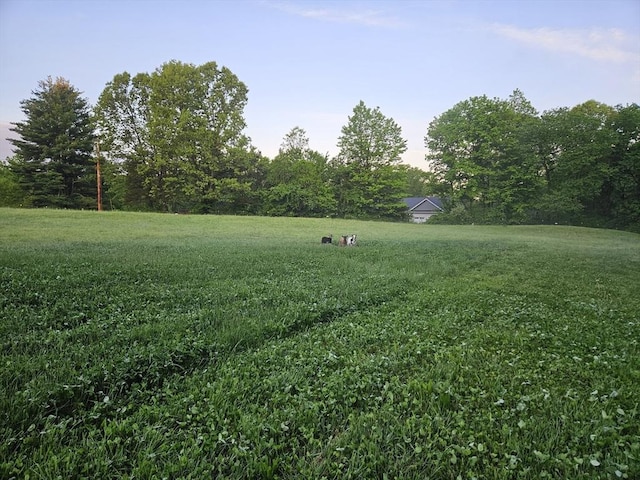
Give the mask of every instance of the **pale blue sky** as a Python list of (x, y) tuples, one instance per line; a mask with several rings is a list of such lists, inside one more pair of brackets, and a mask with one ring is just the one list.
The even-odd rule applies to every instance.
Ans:
[[(591, 99), (610, 105), (640, 103), (640, 0), (514, 0), (481, 1), (463, 0), (423, 1), (414, 0), (370, 1), (216, 0), (159, 1), (155, 0), (0, 0), (0, 135), (7, 136), (9, 122), (24, 120), (19, 101), (30, 97), (38, 82), (49, 76), (66, 78), (94, 105), (105, 86), (117, 73), (151, 72), (170, 59), (197, 64), (213, 61), (230, 69), (250, 88), (245, 116), (252, 143), (268, 157), (275, 156), (285, 134), (297, 125), (307, 131), (311, 148), (335, 156), (337, 140), (355, 105), (362, 99), (369, 108), (378, 107), (401, 126), (409, 148), (403, 161), (426, 169), (424, 138), (430, 121), (461, 101), (477, 95), (505, 98), (515, 89), (520, 89), (538, 111), (574, 106)], [(1, 142), (0, 159), (11, 153), (9, 144)]]

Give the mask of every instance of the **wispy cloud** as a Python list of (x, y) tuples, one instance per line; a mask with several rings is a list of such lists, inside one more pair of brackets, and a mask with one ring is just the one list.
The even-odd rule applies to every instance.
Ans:
[(639, 39), (619, 29), (600, 29), (578, 30), (541, 28), (533, 29), (524, 29), (509, 25), (493, 24), (488, 28), (493, 32), (505, 37), (537, 48), (573, 54), (599, 61), (623, 63), (628, 62), (640, 62)]
[(404, 25), (399, 19), (381, 10), (364, 9), (355, 9), (353, 6), (349, 8), (342, 8), (337, 5), (330, 8), (316, 8), (310, 5), (306, 5), (297, 3), (279, 2), (267, 2), (272, 7), (292, 15), (329, 22), (356, 24), (373, 27), (378, 27), (395, 28)]

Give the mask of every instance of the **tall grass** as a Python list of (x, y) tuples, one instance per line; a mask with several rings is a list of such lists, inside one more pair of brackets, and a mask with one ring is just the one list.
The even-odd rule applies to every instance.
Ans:
[[(566, 227), (453, 227), (336, 220), (0, 209), (0, 474), (1, 478), (636, 478), (640, 476), (640, 295), (640, 236), (627, 233)], [(321, 235), (357, 233), (360, 245), (354, 249), (320, 245)]]

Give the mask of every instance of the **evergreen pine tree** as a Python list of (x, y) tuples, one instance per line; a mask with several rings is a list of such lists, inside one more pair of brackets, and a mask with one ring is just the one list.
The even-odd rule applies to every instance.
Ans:
[(26, 203), (36, 207), (48, 206), (62, 208), (89, 208), (94, 205), (96, 192), (94, 164), (92, 158), (94, 136), (91, 123), (90, 109), (88, 103), (74, 87), (65, 79), (48, 77), (45, 81), (40, 81), (32, 97), (21, 102), (22, 110), (26, 117), (26, 121), (14, 123), (11, 130), (21, 137), (10, 140), (17, 149), (15, 159), (9, 163), (11, 168), (26, 193)]

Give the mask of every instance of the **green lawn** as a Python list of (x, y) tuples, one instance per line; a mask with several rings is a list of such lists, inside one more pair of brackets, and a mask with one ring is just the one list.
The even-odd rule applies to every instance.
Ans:
[[(640, 478), (640, 235), (613, 231), (554, 226), (500, 227), (420, 225), (340, 220), (0, 209), (0, 478), (267, 478), (388, 479)], [(347, 248), (320, 244), (321, 236), (358, 233), (359, 247)]]

